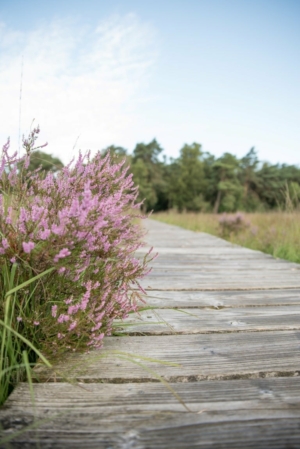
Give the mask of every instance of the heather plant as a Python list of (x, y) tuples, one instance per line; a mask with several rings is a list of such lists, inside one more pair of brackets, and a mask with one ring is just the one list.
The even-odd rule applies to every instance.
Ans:
[(21, 158), (16, 154), (9, 155), (9, 140), (3, 148), (0, 169), (0, 286), (1, 290), (0, 307), (1, 366), (0, 387), (4, 371), (9, 373), (29, 355), (29, 363), (34, 363), (37, 351), (47, 354), (56, 354), (62, 351), (83, 348), (101, 348), (103, 337), (112, 333), (114, 319), (123, 319), (137, 309), (141, 289), (139, 281), (148, 271), (149, 254), (141, 261), (133, 255), (142, 244), (143, 229), (132, 219), (139, 216), (140, 205), (136, 202), (137, 190), (123, 162), (113, 163), (108, 153), (104, 158), (99, 152), (92, 159), (89, 151), (86, 155), (79, 154), (77, 159), (56, 173), (27, 170), (39, 131), (36, 127), (22, 143), (27, 153)]
[(244, 214), (243, 214), (239, 212), (232, 214), (223, 213), (219, 219), (219, 232), (222, 237), (228, 237), (233, 234), (238, 234), (248, 228), (250, 225), (249, 221), (246, 220)]

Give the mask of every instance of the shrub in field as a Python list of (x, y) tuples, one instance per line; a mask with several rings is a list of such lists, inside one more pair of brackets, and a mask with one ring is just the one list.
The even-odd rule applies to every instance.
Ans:
[(234, 214), (231, 214), (223, 213), (219, 219), (219, 231), (221, 236), (223, 237), (227, 237), (233, 234), (235, 234), (235, 235), (249, 227), (250, 225), (249, 221), (246, 220), (244, 215), (242, 213), (238, 212)]
[[(111, 335), (114, 318), (124, 319), (131, 311), (136, 310), (140, 290), (139, 279), (146, 275), (149, 256), (140, 261), (133, 255), (142, 244), (143, 229), (132, 219), (139, 214), (139, 206), (136, 202), (137, 190), (122, 163), (113, 164), (108, 153), (104, 158), (99, 152), (92, 159), (89, 152), (84, 156), (80, 153), (77, 159), (56, 173), (27, 170), (39, 129), (32, 130), (28, 139), (23, 142), (27, 155), (18, 159), (17, 154), (9, 155), (9, 141), (3, 148), (0, 170), (0, 287), (1, 291), (0, 308), (0, 329), (2, 341), (1, 358), (2, 368), (10, 365), (5, 338), (14, 336), (11, 340), (18, 340), (18, 333), (44, 352), (56, 353), (60, 350), (75, 349), (80, 346), (97, 348), (101, 346), (104, 335)], [(25, 342), (18, 349), (24, 348)]]

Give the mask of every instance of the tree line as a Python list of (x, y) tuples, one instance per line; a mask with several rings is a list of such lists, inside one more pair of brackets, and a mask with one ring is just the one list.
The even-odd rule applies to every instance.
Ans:
[[(139, 187), (139, 200), (144, 200), (143, 207), (144, 211), (162, 211), (175, 208), (179, 211), (212, 212), (216, 213), (242, 211), (265, 211), (276, 209), (296, 208), (300, 201), (300, 167), (294, 165), (280, 164), (273, 164), (259, 161), (256, 150), (252, 148), (244, 157), (238, 158), (230, 153), (225, 153), (218, 158), (207, 152), (203, 152), (200, 143), (185, 144), (181, 149), (178, 158), (167, 158), (160, 144), (155, 139), (147, 144), (138, 142), (131, 154), (123, 147), (111, 145), (102, 151), (104, 156), (108, 151), (116, 161), (125, 158), (135, 182)], [(39, 151), (32, 162), (32, 170), (42, 163), (42, 168), (46, 170), (52, 165), (52, 169), (58, 169), (62, 167), (61, 161), (49, 155)], [(43, 159), (47, 163), (47, 167), (43, 167)]]

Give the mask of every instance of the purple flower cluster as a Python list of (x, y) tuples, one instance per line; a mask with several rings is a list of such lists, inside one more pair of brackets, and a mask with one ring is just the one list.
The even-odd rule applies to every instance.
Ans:
[(124, 319), (130, 312), (136, 310), (140, 288), (138, 280), (147, 274), (149, 257), (139, 261), (133, 254), (142, 244), (143, 232), (138, 224), (134, 224), (133, 217), (140, 217), (139, 206), (136, 202), (137, 190), (123, 163), (113, 164), (108, 153), (104, 158), (99, 151), (92, 159), (90, 152), (83, 155), (55, 174), (51, 172), (44, 176), (38, 171), (30, 173), (27, 169), (32, 149), (30, 145), (36, 141), (37, 128), (25, 142), (26, 154), (23, 158), (8, 154), (9, 141), (3, 148), (0, 166), (0, 177), (1, 191), (5, 193), (0, 195), (0, 229), (2, 237), (0, 244), (0, 263), (18, 263), (24, 280), (40, 273), (51, 267), (56, 268), (36, 286), (35, 305), (38, 318), (33, 324), (38, 325), (42, 341), (47, 342), (52, 334), (58, 337), (51, 344), (55, 347), (73, 345), (76, 339), (82, 339), (88, 346), (101, 347), (103, 336), (111, 334), (113, 319)]
[(234, 214), (231, 214), (223, 213), (219, 219), (219, 223), (220, 231), (221, 236), (227, 237), (231, 234), (237, 234), (241, 231), (244, 230), (250, 226), (250, 224), (245, 218), (244, 214), (240, 213), (242, 212), (238, 212)]

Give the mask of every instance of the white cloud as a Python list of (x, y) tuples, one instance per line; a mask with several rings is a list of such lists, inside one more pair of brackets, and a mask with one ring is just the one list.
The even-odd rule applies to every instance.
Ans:
[[(131, 126), (138, 127), (139, 103), (144, 91), (156, 57), (155, 33), (147, 24), (141, 23), (135, 15), (130, 14), (123, 17), (115, 16), (102, 21), (93, 29), (84, 24), (70, 20), (57, 20), (26, 33), (7, 29), (4, 24), (0, 24), (0, 121), (1, 125), (0, 134), (2, 144), (10, 134), (13, 148), (18, 147), (19, 120), (19, 103), (22, 54), (24, 59), (22, 89), (21, 116), (21, 133), (27, 134), (33, 118), (41, 127), (40, 143), (49, 142), (48, 151), (62, 158), (67, 163), (79, 148), (97, 150), (113, 143), (127, 142)], [(75, 152), (71, 150), (80, 135)]]

